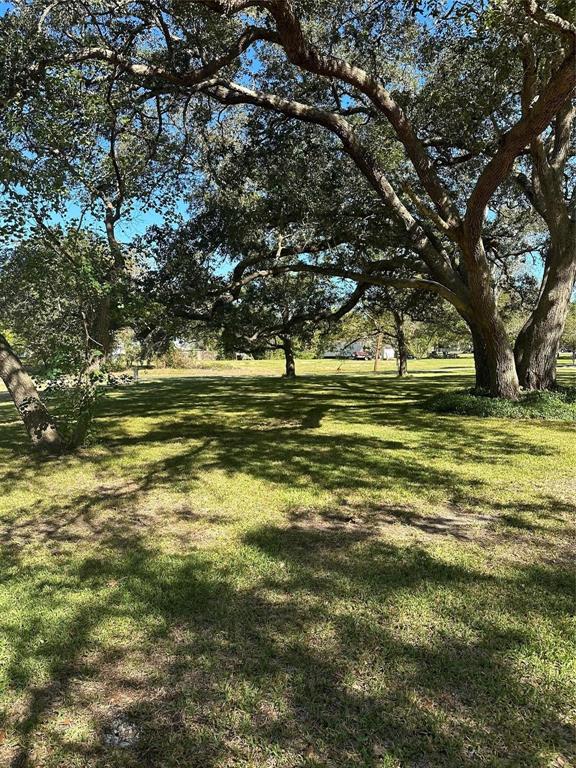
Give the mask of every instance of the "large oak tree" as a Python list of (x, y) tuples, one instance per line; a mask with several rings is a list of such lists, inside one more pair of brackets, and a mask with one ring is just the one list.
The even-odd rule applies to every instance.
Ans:
[[(472, 329), (477, 363), (486, 373), (491, 394), (516, 398), (519, 386), (515, 358), (497, 303), (485, 234), (491, 199), (511, 173), (517, 160), (559, 115), (564, 114), (575, 84), (574, 51), (576, 31), (561, 3), (511, 2), (465, 7), (466, 14), (453, 13), (460, 4), (444, 5), (443, 26), (449, 28), (455, 46), (479, 48), (478, 72), (493, 74), (489, 60), (482, 61), (483, 43), (493, 34), (512, 39), (511, 55), (526, 63), (526, 37), (536, 49), (542, 39), (555, 53), (537, 76), (531, 76), (530, 63), (524, 65), (524, 87), (506, 70), (489, 93), (509, 118), (503, 130), (494, 119), (494, 104), (471, 103), (492, 150), (472, 153), (475, 164), (463, 175), (459, 164), (466, 159), (450, 154), (448, 163), (442, 163), (443, 144), (453, 147), (454, 123), (448, 136), (431, 136), (425, 113), (418, 109), (420, 96), (441, 66), (445, 45), (431, 14), (421, 17), (409, 14), (401, 3), (355, 2), (311, 3), (282, 0), (197, 0), (188, 4), (151, 2), (83, 4), (81, 14), (64, 16), (59, 3), (19, 3), (20, 7), (36, 16), (39, 26), (51, 24), (52, 53), (38, 63), (38, 70), (55, 65), (100, 64), (136, 84), (140, 97), (180, 97), (183, 111), (199, 92), (224, 105), (246, 105), (318, 126), (328, 132), (372, 188), (405, 236), (412, 262), (419, 272), (410, 285), (433, 290), (451, 302)], [(395, 261), (380, 264), (380, 275), (349, 269), (350, 278), (398, 286)], [(391, 151), (400, 152), (404, 162), (403, 173), (389, 174), (385, 156)], [(458, 88), (457, 77), (450, 86)]]

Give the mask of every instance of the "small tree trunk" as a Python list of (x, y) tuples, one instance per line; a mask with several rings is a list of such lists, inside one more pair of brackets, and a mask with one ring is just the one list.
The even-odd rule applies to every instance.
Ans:
[(517, 337), (515, 348), (515, 355), (520, 383), (525, 389), (540, 390), (553, 388), (556, 383), (556, 365), (561, 339), (568, 314), (571, 296), (576, 276), (576, 252), (574, 238), (576, 234), (576, 227), (569, 227), (560, 240), (554, 238), (547, 261), (546, 269), (538, 302), (532, 314)]
[(283, 349), (285, 357), (285, 377), (292, 379), (296, 377), (295, 361), (293, 349), (292, 342), (290, 338), (283, 338)]
[(52, 453), (58, 453), (62, 448), (62, 439), (48, 411), (42, 402), (31, 378), (24, 369), (18, 357), (11, 348), (6, 338), (0, 334), (0, 376), (9, 392), (21, 418), (34, 447), (40, 450)]
[(383, 337), (383, 333), (379, 332), (376, 340), (375, 355), (373, 371), (376, 372), (378, 371), (382, 345)]
[(406, 341), (404, 322), (404, 317), (402, 313), (398, 312), (393, 312), (395, 327), (395, 333), (397, 342), (398, 356), (398, 375), (402, 377), (407, 375), (408, 365), (408, 349)]

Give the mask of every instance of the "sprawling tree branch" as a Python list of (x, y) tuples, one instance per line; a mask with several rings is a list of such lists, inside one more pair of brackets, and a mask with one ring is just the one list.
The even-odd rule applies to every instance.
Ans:
[(37, 68), (41, 69), (54, 64), (75, 64), (87, 61), (98, 61), (115, 66), (121, 71), (140, 79), (150, 80), (182, 87), (196, 86), (213, 77), (235, 61), (257, 41), (264, 40), (271, 42), (277, 42), (277, 35), (269, 30), (257, 27), (247, 27), (225, 54), (214, 59), (198, 69), (180, 73), (166, 67), (148, 63), (141, 63), (135, 62), (128, 56), (113, 49), (99, 46), (84, 48), (72, 53), (52, 59), (42, 61)]
[(275, 95), (253, 90), (236, 83), (220, 81), (217, 85), (205, 88), (207, 94), (224, 104), (250, 104), (287, 115), (302, 121), (319, 125), (325, 127), (339, 138), (345, 151), (352, 159), (395, 217), (401, 222), (412, 247), (428, 265), (433, 274), (444, 280), (455, 290), (465, 290), (464, 286), (443, 257), (436, 249), (425, 230), (400, 199), (391, 183), (369, 151), (358, 139), (352, 125), (340, 115), (293, 100), (286, 99)]
[[(456, 228), (460, 222), (459, 214), (448, 192), (435, 172), (433, 164), (423, 144), (419, 139), (407, 115), (380, 81), (360, 67), (337, 57), (324, 55), (307, 40), (293, 5), (289, 0), (266, 0), (249, 4), (266, 9), (274, 20), (278, 34), (275, 40), (283, 49), (291, 63), (314, 74), (331, 79), (335, 78), (352, 86), (369, 98), (377, 110), (385, 115), (403, 146), (422, 184), (435, 206), (438, 213), (450, 228)], [(217, 2), (202, 0), (194, 0), (199, 4), (206, 5), (223, 13), (237, 13), (245, 3), (238, 4), (224, 0)]]
[(505, 180), (512, 168), (515, 160), (522, 150), (541, 134), (569, 99), (576, 86), (576, 64), (575, 49), (573, 45), (570, 50), (541, 91), (536, 102), (529, 107), (525, 108), (524, 113), (512, 128), (502, 136), (499, 149), (483, 169), (468, 201), (465, 219), (466, 239), (471, 243), (479, 240), (487, 205), (491, 197), (500, 184)]
[(436, 281), (423, 278), (409, 278), (378, 275), (368, 270), (363, 272), (345, 269), (330, 265), (315, 265), (302, 262), (295, 262), (262, 270), (257, 273), (257, 277), (273, 276), (287, 272), (306, 272), (350, 280), (361, 284), (383, 286), (389, 286), (398, 288), (420, 290), (427, 290), (442, 296), (458, 309), (464, 312), (466, 311), (466, 303), (455, 293), (451, 291), (444, 285)]
[(536, 0), (524, 0), (524, 7), (527, 14), (537, 23), (563, 35), (569, 38), (573, 45), (576, 41), (576, 25), (561, 16), (545, 10)]

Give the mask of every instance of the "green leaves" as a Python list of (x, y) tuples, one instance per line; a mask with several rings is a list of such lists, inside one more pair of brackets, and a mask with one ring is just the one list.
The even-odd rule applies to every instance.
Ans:
[(35, 369), (57, 370), (61, 373), (76, 372), (84, 366), (91, 347), (89, 329), (94, 320), (98, 304), (109, 289), (106, 283), (107, 255), (102, 243), (89, 233), (66, 232), (53, 229), (51, 246), (47, 244), (44, 233), (35, 233), (12, 248), (4, 251), (0, 265), (0, 300), (3, 322), (18, 333), (18, 347)]

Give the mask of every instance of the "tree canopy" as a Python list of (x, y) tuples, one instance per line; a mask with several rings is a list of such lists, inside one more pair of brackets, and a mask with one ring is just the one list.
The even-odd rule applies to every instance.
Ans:
[[(494, 396), (517, 398), (520, 388), (546, 388), (555, 384), (555, 362), (576, 277), (573, 149), (576, 27), (567, 0), (498, 0), (490, 3), (269, 0), (221, 0), (49, 3), (42, 0), (15, 0), (0, 20), (2, 225), (12, 271), (35, 237), (55, 269), (71, 270), (60, 283), (65, 296), (75, 291), (72, 261), (63, 257), (75, 232), (106, 254), (81, 263), (100, 264), (89, 332), (88, 367), (109, 353), (114, 332), (126, 322), (125, 304), (135, 294), (151, 335), (172, 314), (189, 321), (220, 322), (243, 310), (242, 325), (278, 328), (277, 316), (295, 285), (306, 286), (304, 304), (322, 295), (330, 312), (337, 312), (337, 292), (347, 307), (373, 285), (391, 300), (406, 290), (424, 291), (451, 304), (468, 328), (473, 341), (478, 386)], [(537, 274), (540, 290), (521, 306), (521, 320), (511, 334), (510, 308)], [(51, 300), (45, 273), (37, 278), (39, 319)], [(21, 292), (31, 272), (18, 272)], [(531, 274), (526, 265), (531, 258), (542, 262)], [(4, 316), (17, 315), (18, 299)], [(146, 235), (139, 220), (153, 225)]]

